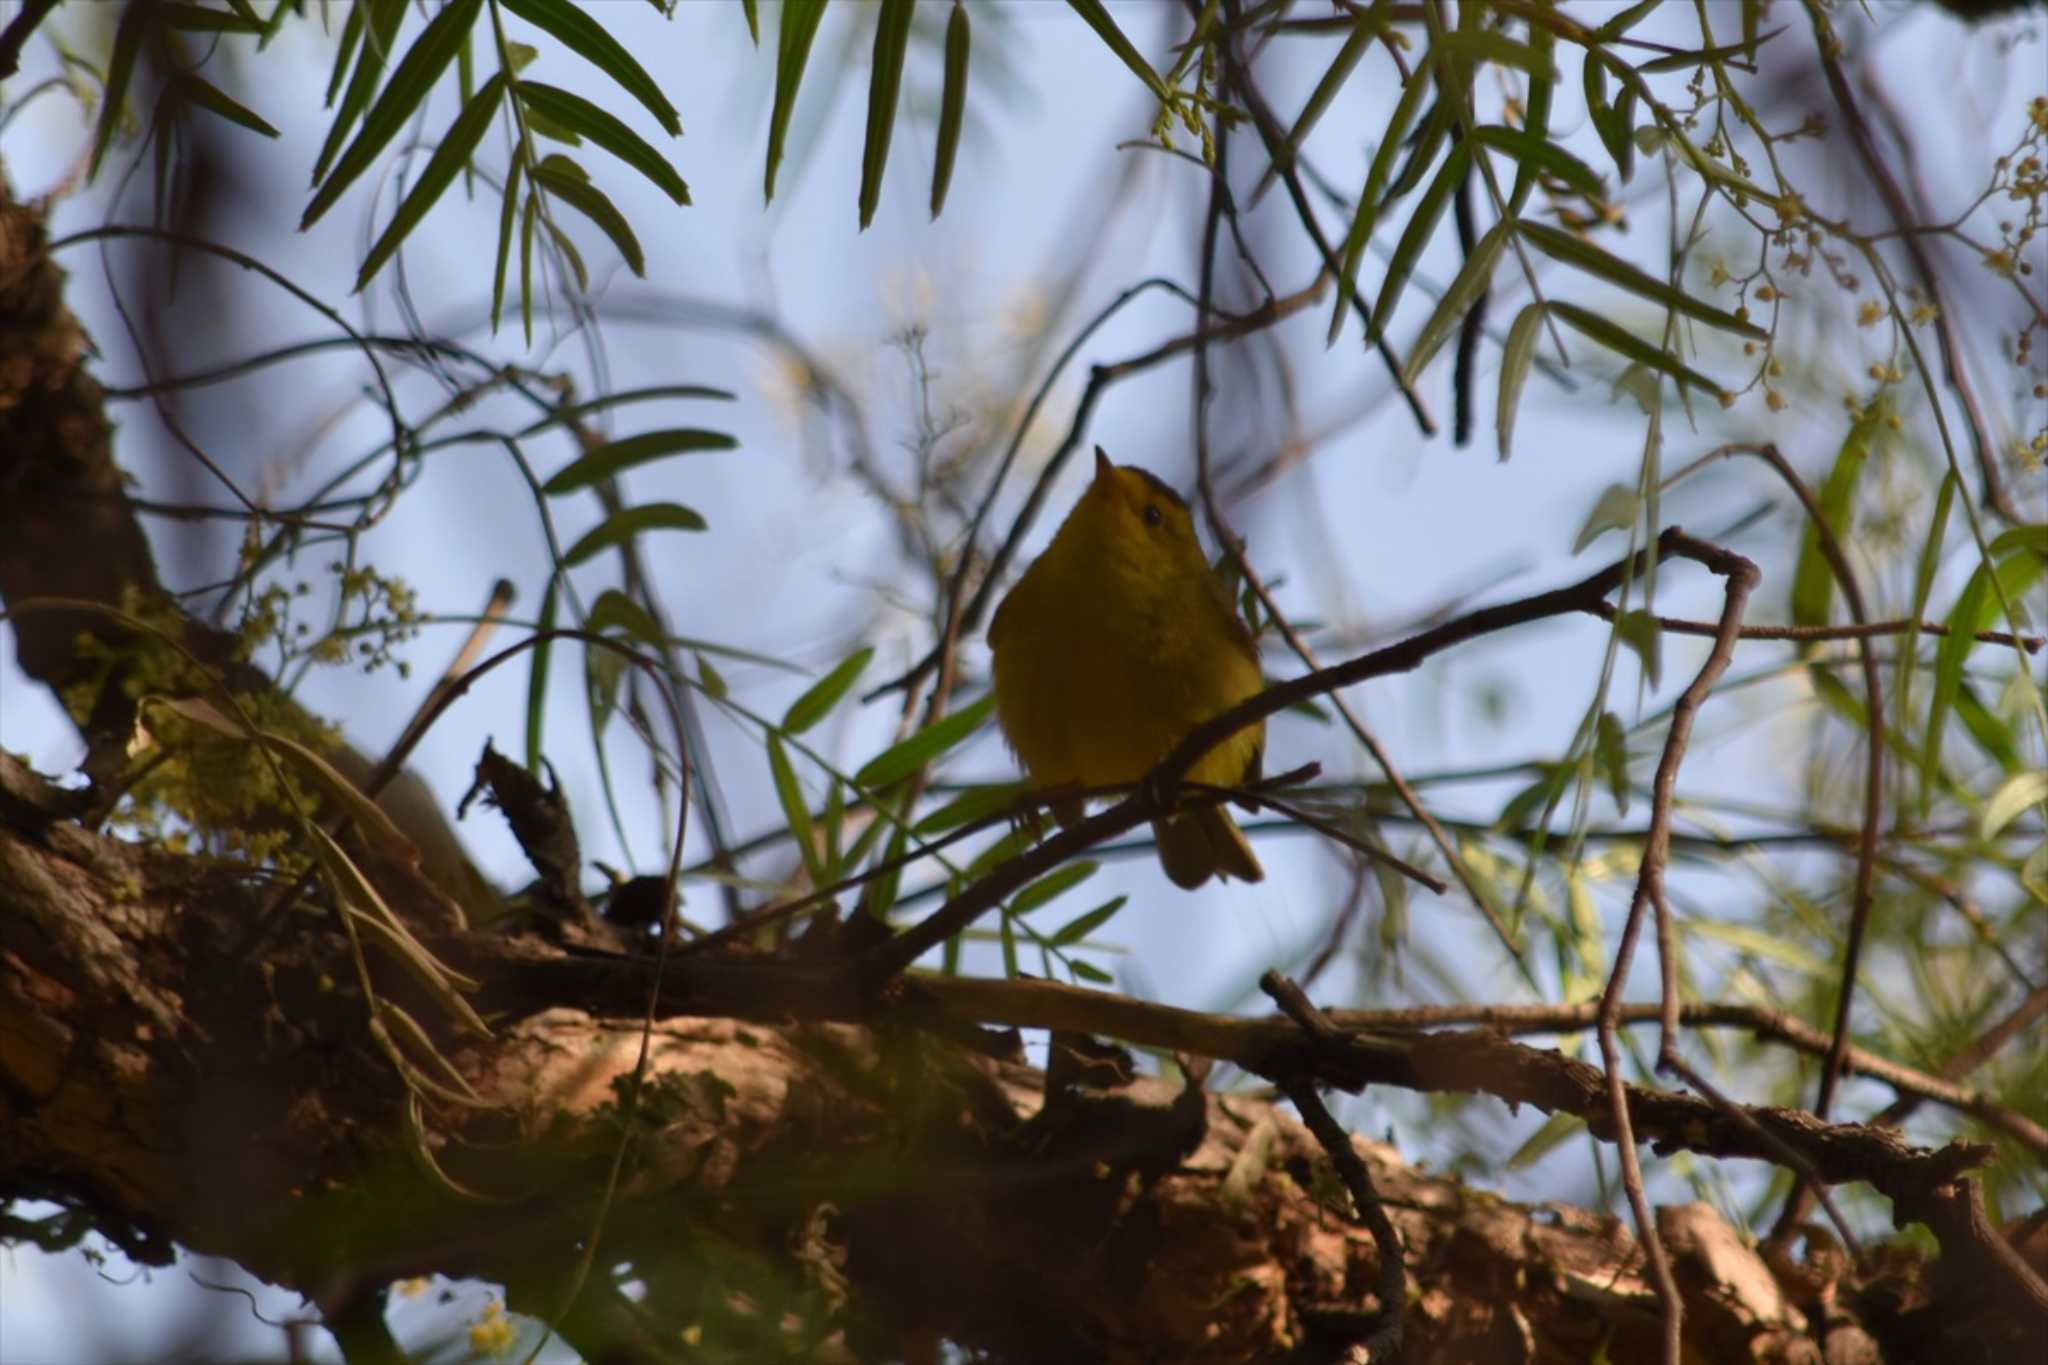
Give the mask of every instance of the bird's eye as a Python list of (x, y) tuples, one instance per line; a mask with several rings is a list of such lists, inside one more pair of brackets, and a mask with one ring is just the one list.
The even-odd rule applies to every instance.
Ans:
[(1164, 517), (1161, 508), (1155, 504), (1145, 506), (1142, 516), (1144, 520), (1148, 525), (1156, 527), (1163, 524)]

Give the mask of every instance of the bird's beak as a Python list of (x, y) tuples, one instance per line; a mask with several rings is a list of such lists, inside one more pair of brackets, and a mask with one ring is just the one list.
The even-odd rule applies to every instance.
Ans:
[(1099, 445), (1094, 448), (1095, 464), (1095, 478), (1099, 481), (1111, 479), (1114, 466)]

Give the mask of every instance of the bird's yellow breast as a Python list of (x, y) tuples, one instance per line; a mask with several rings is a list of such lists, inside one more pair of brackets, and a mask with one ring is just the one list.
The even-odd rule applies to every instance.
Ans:
[[(1251, 642), (1200, 552), (1167, 556), (1109, 539), (1086, 521), (1085, 503), (1006, 597), (991, 628), (998, 720), (1037, 787), (1113, 785), (1138, 781), (1193, 727), (1261, 690), (1261, 677)], [(1253, 769), (1263, 742), (1263, 723), (1228, 737), (1189, 769), (1191, 781), (1235, 785)]]

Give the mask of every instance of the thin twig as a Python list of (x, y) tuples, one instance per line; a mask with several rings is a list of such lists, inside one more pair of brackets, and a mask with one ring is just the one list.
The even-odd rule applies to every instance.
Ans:
[(1661, 972), (1660, 1058), (1675, 1054), (1678, 1012), (1675, 952), (1663, 884), (1676, 782), (1696, 713), (1733, 657), (1744, 605), (1760, 576), (1754, 564), (1737, 554), (1668, 531), (1659, 543), (1726, 578), (1723, 618), (1712, 651), (1674, 708), (1653, 785), (1652, 813), (1635, 890), (1600, 1006), (1598, 1034), (1624, 1186), (1665, 1315), (1667, 1365), (1678, 1365), (1683, 1305), (1644, 1190), (1621, 1071), (1618, 1026), (1621, 999), (1646, 912), (1655, 911)]
[[(1407, 1295), (1405, 1249), (1374, 1189), (1371, 1173), (1347, 1133), (1334, 1119), (1310, 1080), (1289, 1078), (1280, 1085), (1328, 1156), (1351, 1197), (1356, 1220), (1366, 1228), (1374, 1240), (1378, 1264), (1377, 1295), (1384, 1321), (1359, 1345), (1366, 1361), (1390, 1358), (1398, 1351), (1404, 1330)], [(1261, 977), (1260, 986), (1290, 1018), (1317, 1041), (1327, 1043), (1340, 1035), (1297, 985), (1270, 968)]]

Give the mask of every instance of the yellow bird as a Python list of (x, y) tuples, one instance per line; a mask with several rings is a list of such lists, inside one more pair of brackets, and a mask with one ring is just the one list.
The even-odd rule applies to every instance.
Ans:
[[(1187, 504), (1153, 474), (1135, 467), (1113, 465), (1098, 446), (1094, 479), (1041, 555), (1006, 595), (989, 627), (997, 715), (1009, 743), (1039, 790), (1137, 783), (1195, 726), (1263, 690), (1254, 642), (1201, 549)], [(1175, 884), (1192, 890), (1214, 875), (1258, 882), (1264, 873), (1247, 840), (1222, 805), (1206, 805), (1154, 822), (1160, 861)], [(1224, 739), (1194, 763), (1185, 776), (1192, 782), (1229, 786), (1257, 780), (1261, 765), (1265, 725), (1262, 720)], [(1083, 802), (1076, 798), (1054, 803), (1053, 812), (1064, 826), (1081, 818)]]

